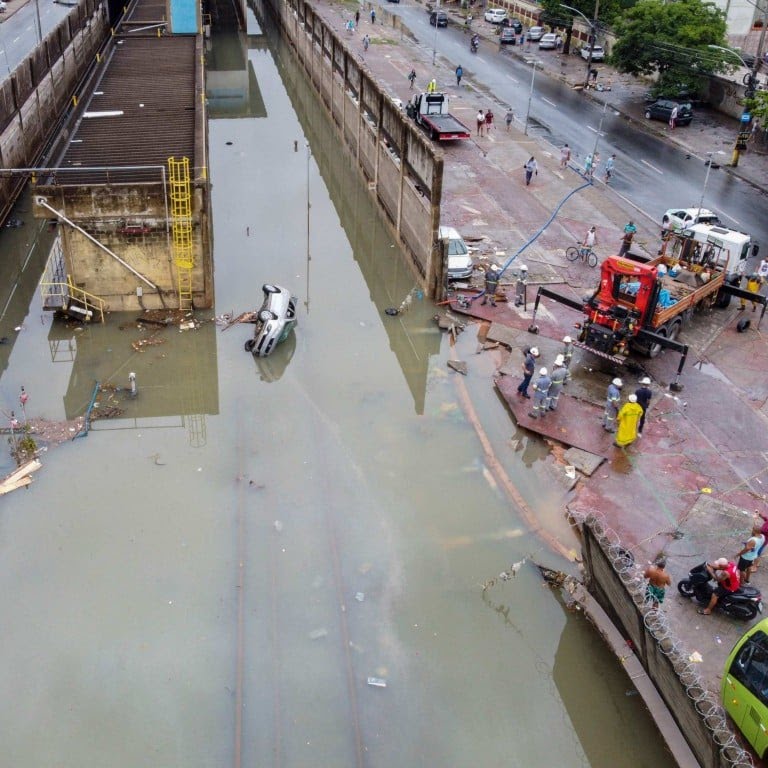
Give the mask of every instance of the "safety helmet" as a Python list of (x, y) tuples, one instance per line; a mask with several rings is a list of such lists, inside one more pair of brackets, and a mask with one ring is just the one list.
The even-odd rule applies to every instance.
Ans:
[(519, 268), (521, 272), (526, 272), (528, 271), (528, 267), (524, 264), (521, 264)]
[(643, 385), (650, 385), (651, 381), (649, 377), (646, 376), (641, 379), (639, 383)]
[(572, 341), (571, 337), (566, 335), (563, 339), (562, 341), (565, 343), (572, 343)]
[(545, 367), (541, 367), (539, 373), (541, 374), (539, 375), (546, 376), (548, 373), (548, 369)]
[(538, 357), (539, 355), (539, 351), (537, 347), (532, 347), (530, 350), (530, 354), (535, 357)]
[(628, 398), (629, 402), (634, 403), (638, 402), (637, 401), (637, 396), (634, 394), (630, 394)]
[(619, 387), (619, 388), (623, 386), (623, 381), (619, 378), (615, 378), (612, 380), (612, 384), (617, 387)]
[(495, 264), (492, 264), (490, 268), (492, 271), (497, 272), (500, 270), (499, 266)]
[(564, 362), (564, 357), (561, 353), (560, 355), (557, 355), (554, 362), (556, 366), (561, 366)]

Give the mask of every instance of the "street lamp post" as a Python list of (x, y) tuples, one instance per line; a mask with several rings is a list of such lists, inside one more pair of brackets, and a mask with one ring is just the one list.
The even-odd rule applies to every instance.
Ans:
[[(750, 132), (747, 127), (751, 121), (751, 117), (745, 105), (740, 119), (740, 125), (733, 151), (730, 165), (734, 168), (738, 166), (741, 151), (746, 150), (746, 143), (749, 138)], [(709, 48), (722, 51), (730, 54), (736, 58), (745, 68), (750, 69), (749, 82), (747, 86), (748, 91), (752, 89), (757, 81), (757, 71), (760, 61), (760, 51), (759, 49), (752, 68), (748, 67), (742, 56), (733, 49), (712, 44), (708, 44)], [(763, 39), (761, 35), (760, 47), (761, 49)]]
[(591, 21), (579, 10), (571, 6), (561, 3), (560, 6), (580, 15), (585, 21), (589, 29), (589, 37), (588, 41), (589, 47), (585, 76), (584, 87), (588, 87), (590, 71), (592, 66), (593, 48), (596, 42), (596, 28), (599, 10), (599, 0), (595, 0), (595, 8), (593, 21)]
[(539, 62), (534, 60), (533, 65), (532, 74), (527, 107), (524, 130), (524, 135), (527, 135), (527, 131), (528, 127), (530, 110), (534, 86), (535, 75), (536, 71), (536, 67)]
[(699, 203), (696, 218), (698, 219), (701, 213), (703, 207), (705, 194), (711, 169), (712, 163), (712, 152), (707, 152), (707, 159), (706, 163), (707, 165), (707, 169)]
[(437, 39), (438, 32), (439, 26), (439, 20), (440, 0), (437, 0), (436, 8), (435, 10), (436, 14), (435, 21), (435, 28), (433, 46), (433, 51), (432, 64), (434, 68), (436, 61)]

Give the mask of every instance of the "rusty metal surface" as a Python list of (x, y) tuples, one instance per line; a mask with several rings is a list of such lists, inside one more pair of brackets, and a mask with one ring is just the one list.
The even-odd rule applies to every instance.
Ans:
[[(194, 167), (196, 101), (195, 96), (195, 36), (167, 37), (124, 38), (120, 40), (103, 76), (90, 94), (84, 114), (99, 112), (122, 112), (116, 116), (82, 117), (60, 163), (61, 167), (73, 171), (63, 173), (58, 180), (60, 184), (119, 182), (157, 181), (157, 170), (130, 170), (115, 172), (114, 167), (143, 165), (152, 166), (165, 165), (169, 156), (187, 156)], [(75, 170), (81, 167), (111, 167), (109, 174)]]

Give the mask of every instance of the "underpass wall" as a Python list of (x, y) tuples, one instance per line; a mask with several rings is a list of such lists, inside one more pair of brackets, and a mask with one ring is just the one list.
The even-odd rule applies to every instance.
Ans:
[[(434, 297), (441, 296), (445, 281), (443, 258), (437, 243), (442, 189), (443, 155), (407, 117), (401, 106), (392, 100), (366, 71), (357, 57), (319, 15), (310, 3), (294, 0), (283, 3), (271, 0), (273, 10), (285, 35), (337, 130), (343, 146), (351, 156), (398, 243), (406, 253), (414, 273), (427, 295)], [(399, 18), (391, 16), (388, 21), (394, 25), (400, 24)]]
[(582, 547), (589, 591), (626, 637), (648, 676), (656, 687), (702, 768), (745, 768), (753, 765), (751, 758), (739, 745), (719, 701), (719, 692), (709, 692), (701, 679), (694, 663), (689, 660), (690, 651), (670, 629), (662, 610), (654, 608), (645, 598), (646, 581), (628, 551), (623, 548), (617, 534), (608, 527), (599, 515), (590, 515), (581, 521)]
[[(45, 146), (46, 138), (56, 121), (73, 101), (78, 83), (94, 60), (109, 34), (109, 27), (106, 4), (97, 0), (82, 0), (69, 14), (11, 74), (0, 86), (0, 163), (4, 169), (31, 167)], [(25, 175), (9, 175), (0, 177), (0, 218), (5, 216), (26, 181)]]

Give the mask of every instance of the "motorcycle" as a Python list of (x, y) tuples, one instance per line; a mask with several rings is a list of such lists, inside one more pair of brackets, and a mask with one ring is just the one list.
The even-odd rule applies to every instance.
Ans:
[(470, 42), (470, 48), (471, 52), (476, 54), (478, 50), (479, 46), (479, 42), (474, 36)]
[[(736, 591), (728, 593), (720, 597), (715, 605), (715, 609), (733, 618), (746, 621), (753, 619), (757, 614), (763, 610), (762, 595), (758, 589), (750, 585), (742, 585)], [(682, 596), (695, 599), (697, 603), (705, 607), (708, 603), (714, 590), (712, 582), (712, 577), (706, 567), (706, 563), (702, 563), (690, 570), (688, 578), (680, 581), (677, 586), (679, 592)]]

